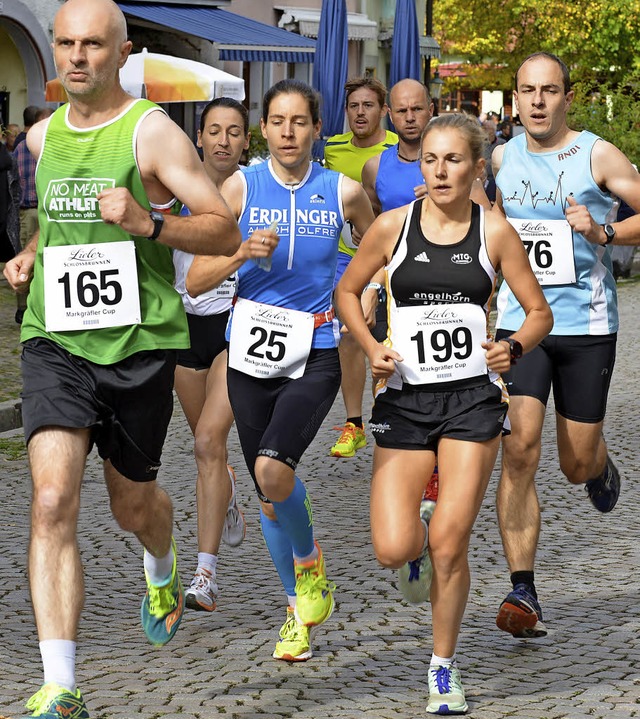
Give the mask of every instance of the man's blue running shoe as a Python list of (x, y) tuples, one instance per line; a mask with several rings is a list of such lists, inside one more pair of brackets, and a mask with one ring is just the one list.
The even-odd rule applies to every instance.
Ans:
[(496, 621), (498, 628), (511, 634), (516, 638), (539, 638), (547, 635), (547, 630), (542, 620), (542, 613), (538, 601), (525, 584), (517, 584), (513, 590), (507, 596), (500, 606)]
[(619, 472), (608, 454), (607, 461), (603, 474), (599, 477), (591, 479), (586, 482), (586, 489), (590, 500), (595, 508), (602, 513), (610, 512), (615, 507), (619, 497), (621, 484)]
[(89, 719), (89, 714), (79, 688), (74, 693), (54, 683), (47, 683), (27, 701), (26, 708), (32, 713), (20, 719), (30, 719), (35, 716), (44, 719)]
[(172, 537), (172, 545), (174, 556), (171, 578), (167, 584), (162, 586), (156, 586), (151, 583), (146, 572), (147, 590), (141, 605), (141, 620), (144, 632), (150, 642), (156, 646), (161, 646), (167, 643), (173, 637), (179, 626), (184, 610), (184, 591), (177, 570), (177, 553), (175, 543)]

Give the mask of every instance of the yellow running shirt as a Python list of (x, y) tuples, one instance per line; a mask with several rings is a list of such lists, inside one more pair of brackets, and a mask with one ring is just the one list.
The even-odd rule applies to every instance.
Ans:
[[(384, 140), (370, 147), (356, 147), (352, 142), (353, 132), (349, 132), (332, 136), (326, 143), (324, 153), (326, 167), (332, 170), (340, 172), (356, 181), (361, 182), (362, 170), (367, 160), (377, 155), (398, 142), (398, 136), (393, 132), (387, 130)], [(356, 253), (356, 248), (347, 246), (341, 235), (339, 246), (339, 251), (352, 256)]]

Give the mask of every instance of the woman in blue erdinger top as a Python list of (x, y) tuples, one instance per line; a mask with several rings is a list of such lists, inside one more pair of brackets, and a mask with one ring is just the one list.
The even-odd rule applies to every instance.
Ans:
[(347, 219), (363, 234), (374, 219), (368, 197), (359, 183), (311, 162), (311, 148), (321, 129), (318, 95), (309, 86), (291, 79), (275, 84), (264, 96), (261, 129), (270, 150), (270, 160), (232, 175), (223, 186), (222, 195), (238, 220), (244, 241), (227, 269), (238, 272), (237, 298), (230, 321), (228, 383), (229, 394), (245, 459), (261, 501), (261, 521), (264, 537), (288, 598), (287, 618), (274, 651), (274, 658), (299, 662), (311, 658), (310, 628), (327, 620), (333, 609), (333, 585), (326, 577), (323, 554), (315, 541), (310, 499), (295, 469), (333, 403), (341, 382), (338, 354), (339, 328), (331, 302), (340, 233)]

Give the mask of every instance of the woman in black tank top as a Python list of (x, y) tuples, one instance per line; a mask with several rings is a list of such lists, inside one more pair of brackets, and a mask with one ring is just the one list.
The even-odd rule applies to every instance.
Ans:
[[(378, 387), (370, 427), (375, 437), (371, 506), (372, 539), (376, 556), (384, 566), (399, 569), (399, 585), (407, 601), (432, 601), (434, 651), (428, 673), (429, 695), (427, 712), (435, 714), (465, 713), (467, 705), (454, 655), (470, 584), (467, 554), (471, 532), (495, 463), (501, 435), (506, 425), (507, 394), (499, 374), (543, 339), (552, 327), (552, 316), (517, 234), (500, 213), (486, 212), (469, 200), (472, 184), (484, 172), (483, 133), (476, 120), (460, 113), (436, 117), (424, 130), (421, 148), (421, 168), (429, 192), (425, 200), (381, 214), (365, 235), (335, 294), (341, 319), (368, 356)], [(488, 337), (487, 318), (498, 271), (502, 273), (526, 313), (526, 319), (509, 340), (494, 342)], [(388, 298), (389, 329), (385, 343), (377, 343), (367, 327), (359, 300), (364, 287), (378, 270), (385, 267)], [(440, 477), (437, 504), (423, 499), (423, 492), (434, 467), (437, 452)]]

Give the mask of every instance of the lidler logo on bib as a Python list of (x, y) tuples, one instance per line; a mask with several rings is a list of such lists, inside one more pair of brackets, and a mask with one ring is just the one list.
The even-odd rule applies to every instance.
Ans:
[(523, 235), (546, 236), (552, 236), (553, 234), (546, 223), (542, 222), (523, 222), (520, 226), (520, 234)]
[(105, 257), (104, 253), (97, 247), (77, 246), (71, 246), (66, 260), (63, 267), (75, 267), (85, 265), (98, 265), (111, 264), (111, 260)]

